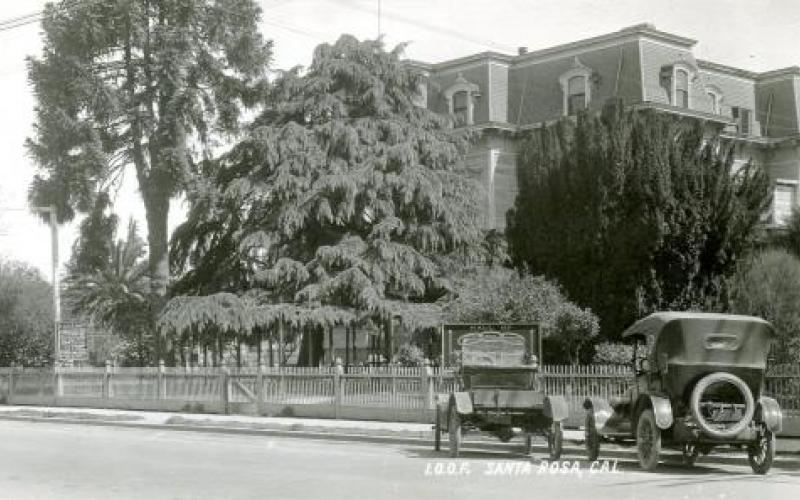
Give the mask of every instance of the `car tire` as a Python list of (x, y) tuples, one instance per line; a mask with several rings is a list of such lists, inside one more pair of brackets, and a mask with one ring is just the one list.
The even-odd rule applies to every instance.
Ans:
[[(745, 430), (752, 420), (754, 415), (755, 405), (753, 395), (749, 387), (741, 378), (731, 373), (723, 372), (714, 372), (700, 379), (692, 390), (690, 400), (690, 410), (693, 418), (699, 427), (707, 434), (719, 439), (733, 438)], [(726, 382), (736, 387), (743, 396), (745, 403), (745, 410), (743, 418), (736, 424), (724, 430), (721, 430), (710, 425), (705, 419), (700, 409), (700, 401), (704, 392), (712, 385), (721, 382)]]
[(748, 460), (754, 473), (763, 475), (769, 471), (773, 463), (775, 456), (775, 437), (774, 433), (762, 425), (759, 434), (759, 438), (757, 442), (752, 444), (748, 447)]
[(654, 414), (652, 409), (646, 408), (639, 416), (636, 429), (636, 435), (637, 453), (640, 465), (642, 469), (649, 471), (655, 470), (658, 466), (661, 448), (661, 431), (657, 425)]
[(461, 417), (455, 407), (450, 407), (449, 411), (448, 420), (449, 452), (451, 458), (459, 458), (462, 439), (462, 432)]
[(560, 422), (553, 422), (547, 436), (548, 438), (547, 442), (548, 446), (549, 458), (551, 461), (555, 461), (559, 459), (562, 453), (563, 435), (562, 427)]
[(591, 462), (597, 460), (599, 456), (600, 446), (600, 437), (597, 430), (593, 412), (591, 411), (587, 411), (585, 421), (585, 429), (584, 433), (585, 441), (585, 445), (587, 456), (587, 460)]

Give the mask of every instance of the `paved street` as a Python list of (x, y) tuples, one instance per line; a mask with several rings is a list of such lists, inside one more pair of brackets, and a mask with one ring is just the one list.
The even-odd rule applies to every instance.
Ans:
[[(439, 499), (552, 498), (633, 499), (662, 498), (745, 499), (796, 498), (800, 491), (798, 457), (784, 458), (768, 477), (752, 476), (744, 460), (707, 461), (694, 469), (664, 464), (658, 474), (640, 473), (628, 455), (617, 463), (617, 472), (592, 473), (585, 460), (566, 470), (543, 472), (544, 463), (505, 453), (467, 452), (462, 460), (451, 461), (423, 446), (336, 442), (314, 440), (62, 424), (0, 421), (0, 497), (14, 499), (87, 498), (221, 498), (330, 499), (435, 498)], [(613, 459), (606, 464), (610, 469), (614, 464)]]

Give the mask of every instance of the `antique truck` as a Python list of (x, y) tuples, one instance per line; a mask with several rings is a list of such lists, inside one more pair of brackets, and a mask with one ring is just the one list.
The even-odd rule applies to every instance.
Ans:
[[(782, 413), (777, 401), (762, 394), (767, 355), (774, 332), (770, 323), (756, 317), (706, 313), (658, 312), (638, 321), (623, 333), (623, 338), (633, 340), (633, 365), (636, 379), (623, 398), (615, 399), (589, 398), (585, 400), (585, 440), (588, 459), (592, 462), (598, 458), (601, 439), (635, 440), (640, 465), (645, 471), (657, 468), (662, 447), (680, 450), (685, 464), (693, 465), (699, 453), (708, 454), (714, 447), (729, 446), (746, 449), (751, 469), (758, 474), (765, 474), (771, 467), (775, 454), (775, 434), (781, 431)], [(637, 358), (637, 349), (643, 343), (648, 356)]]
[(542, 338), (539, 325), (444, 325), (442, 329), (442, 366), (454, 368), (455, 383), (453, 392), (437, 399), (434, 432), (435, 450), (440, 450), (442, 433), (448, 432), (450, 457), (458, 457), (464, 432), (480, 431), (492, 434), (507, 442), (517, 435), (525, 436), (525, 454), (531, 453), (533, 435), (540, 435), (546, 438), (551, 461), (560, 458), (562, 446), (562, 421), (568, 417), (567, 403), (563, 397), (545, 395), (538, 373)]

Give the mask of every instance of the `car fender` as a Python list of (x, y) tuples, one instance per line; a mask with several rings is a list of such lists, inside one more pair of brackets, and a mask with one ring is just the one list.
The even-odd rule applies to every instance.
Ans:
[(450, 401), (450, 408), (455, 408), (458, 413), (462, 415), (474, 413), (473, 412), (472, 398), (468, 392), (455, 392), (451, 394)]
[(590, 397), (585, 400), (583, 404), (583, 408), (592, 412), (594, 419), (596, 428), (599, 429), (603, 428), (606, 422), (611, 416), (613, 414), (613, 410), (609, 402), (605, 398), (595, 397)]
[(674, 421), (672, 411), (670, 399), (664, 397), (653, 395), (647, 395), (656, 420), (656, 425), (661, 429), (667, 429), (672, 426)]
[(568, 418), (569, 414), (569, 408), (566, 399), (562, 396), (552, 395), (550, 396), (546, 396), (544, 400), (544, 415), (554, 421), (559, 422)]
[(768, 429), (774, 433), (779, 433), (782, 429), (782, 412), (778, 403), (775, 399), (763, 396), (758, 401), (756, 412), (756, 418), (764, 422)]

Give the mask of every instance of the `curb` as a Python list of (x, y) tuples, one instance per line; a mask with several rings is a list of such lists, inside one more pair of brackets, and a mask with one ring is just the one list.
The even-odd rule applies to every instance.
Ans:
[[(395, 431), (364, 433), (352, 433), (350, 429), (331, 427), (326, 431), (303, 427), (302, 423), (292, 425), (298, 428), (260, 428), (238, 425), (206, 425), (201, 422), (183, 418), (188, 422), (176, 423), (150, 423), (134, 420), (113, 420), (98, 418), (90, 419), (28, 415), (14, 415), (0, 411), (0, 420), (40, 423), (49, 423), (137, 429), (149, 429), (217, 434), (308, 439), (341, 442), (358, 442), (382, 444), (394, 444), (429, 447), (431, 453), (438, 453), (433, 450), (433, 436), (431, 431), (424, 435), (410, 435), (421, 433)], [(505, 443), (493, 441), (469, 441), (464, 442), (465, 449), (498, 452), (503, 451), (521, 456), (522, 443)], [(601, 457), (637, 460), (635, 446), (623, 446), (603, 442), (601, 449)], [(582, 441), (570, 440), (564, 443), (563, 451), (567, 456), (584, 458), (585, 452)], [(715, 462), (730, 463), (735, 460), (737, 464), (742, 457), (737, 454), (723, 454), (718, 453), (710, 455)], [(792, 451), (786, 451), (777, 453), (786, 461), (793, 462), (800, 461), (800, 452)], [(543, 444), (534, 444), (533, 449), (536, 454), (543, 453), (547, 454), (547, 447)], [(442, 443), (442, 458), (446, 458), (446, 444)]]

